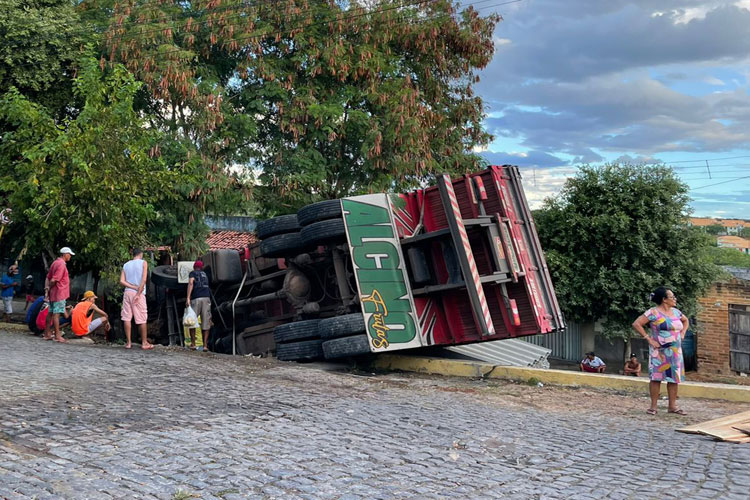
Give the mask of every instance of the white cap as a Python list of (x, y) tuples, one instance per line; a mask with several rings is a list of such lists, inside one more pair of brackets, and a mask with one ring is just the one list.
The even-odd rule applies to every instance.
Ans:
[(75, 255), (75, 254), (71, 249), (71, 248), (66, 246), (66, 247), (61, 248), (59, 252), (61, 254), (66, 254)]

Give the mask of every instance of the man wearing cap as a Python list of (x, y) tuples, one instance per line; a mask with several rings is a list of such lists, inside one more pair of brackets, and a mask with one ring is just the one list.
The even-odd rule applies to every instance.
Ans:
[(10, 316), (13, 312), (12, 303), (16, 286), (18, 286), (18, 266), (12, 265), (8, 268), (7, 272), (3, 274), (1, 281), (2, 292), (0, 294), (1, 295), (4, 308), (4, 313), (3, 318), (6, 322), (10, 321)]
[(592, 373), (604, 373), (606, 366), (604, 362), (592, 351), (587, 353), (585, 357), (580, 364), (581, 371)]
[(635, 353), (631, 353), (629, 360), (625, 364), (623, 372), (627, 376), (636, 376), (636, 377), (640, 376), (641, 370), (641, 365)]
[(60, 315), (65, 313), (66, 304), (66, 300), (69, 296), (69, 276), (66, 264), (75, 253), (67, 246), (60, 249), (60, 256), (51, 265), (45, 281), (45, 297), (50, 303), (50, 309), (52, 314), (47, 316), (44, 335), (44, 340), (53, 340), (52, 334), (49, 329), (54, 324), (54, 340), (62, 343), (68, 342), (62, 336), (60, 332)]
[[(194, 264), (194, 270), (189, 273), (189, 279), (187, 293), (186, 307), (192, 307), (195, 312), (201, 319), (201, 325), (203, 340), (204, 350), (208, 352), (208, 338), (210, 333), (211, 317), (211, 304), (209, 282), (207, 275), (203, 270), (203, 262), (197, 259)], [(191, 348), (195, 348), (195, 328), (189, 329), (191, 340)]]
[[(73, 309), (72, 314), (72, 330), (75, 335), (81, 337), (87, 335), (103, 325), (106, 331), (110, 331), (110, 326), (108, 320), (108, 315), (102, 310), (95, 305), (96, 296), (93, 291), (85, 291), (83, 298)], [(100, 314), (100, 317), (93, 319), (94, 313)]]
[(143, 251), (135, 247), (132, 252), (133, 258), (124, 264), (120, 278), (120, 283), (124, 288), (121, 317), (126, 335), (126, 349), (131, 349), (131, 320), (134, 319), (140, 333), (142, 350), (153, 349), (153, 345), (147, 341), (147, 312), (146, 295), (147, 263), (143, 258)]

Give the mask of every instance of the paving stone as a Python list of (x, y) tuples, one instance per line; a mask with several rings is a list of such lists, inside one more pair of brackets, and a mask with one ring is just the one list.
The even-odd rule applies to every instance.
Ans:
[(142, 352), (91, 345), (54, 345), (23, 334), (0, 332), (0, 498), (116, 498), (172, 499), (180, 492), (208, 500), (249, 498), (310, 499), (374, 499), (512, 498), (527, 499), (600, 498), (742, 498), (750, 484), (750, 447), (728, 445), (693, 436), (669, 433), (670, 446), (635, 463), (622, 453), (631, 443), (663, 443), (666, 430), (626, 416), (615, 421), (585, 414), (551, 412), (540, 407), (489, 404), (481, 394), (428, 390), (415, 386), (378, 383), (377, 379), (316, 370), (307, 366), (164, 350)]

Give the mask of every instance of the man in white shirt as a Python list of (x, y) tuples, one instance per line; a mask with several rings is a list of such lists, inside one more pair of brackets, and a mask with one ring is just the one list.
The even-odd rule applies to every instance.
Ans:
[(585, 357), (580, 364), (581, 371), (593, 373), (605, 373), (606, 365), (599, 357), (595, 356), (594, 351), (586, 353), (586, 357)]

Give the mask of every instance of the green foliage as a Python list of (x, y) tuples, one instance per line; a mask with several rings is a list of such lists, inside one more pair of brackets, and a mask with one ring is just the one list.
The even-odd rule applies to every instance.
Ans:
[(14, 126), (0, 145), (0, 157), (11, 161), (0, 162), (0, 189), (10, 200), (15, 221), (12, 227), (15, 237), (24, 241), (32, 254), (45, 250), (53, 254), (60, 246), (69, 245), (76, 251), (75, 263), (83, 268), (111, 270), (122, 263), (130, 247), (149, 243), (148, 227), (158, 216), (157, 206), (175, 198), (172, 187), (176, 177), (158, 154), (161, 135), (157, 130), (146, 128), (143, 120), (133, 108), (133, 100), (141, 84), (122, 66), (116, 66), (104, 77), (93, 59), (81, 61), (79, 76), (74, 82), (74, 90), (84, 104), (77, 117), (58, 124), (43, 107), (30, 101), (13, 88), (0, 100), (0, 118)]
[(713, 263), (717, 265), (721, 265), (750, 268), (750, 255), (742, 253), (742, 252), (734, 248), (720, 247), (711, 247), (709, 250), (709, 255)]
[(59, 117), (65, 114), (66, 108), (73, 100), (72, 65), (81, 56), (82, 50), (93, 39), (82, 34), (80, 23), (73, 3), (69, 0), (0, 0), (0, 96), (14, 87), (29, 100), (42, 104), (55, 116)]
[(745, 238), (750, 239), (750, 227), (744, 227), (746, 228), (742, 228), (739, 233), (738, 236)]
[[(437, 172), (463, 172), (477, 168), (479, 161), (471, 149), (490, 140), (482, 127), (483, 103), (472, 93), (477, 71), (490, 61), (494, 49), (492, 35), (498, 16), (481, 17), (471, 8), (459, 14), (448, 0), (438, 0), (411, 6), (400, 1), (351, 2), (294, 0), (282, 4), (225, 0), (217, 10), (212, 0), (123, 3), (116, 10), (108, 37), (110, 50), (146, 83), (152, 95), (150, 109), (158, 116), (154, 126), (188, 135), (199, 147), (200, 156), (224, 169), (233, 162), (249, 166), (260, 175), (261, 184), (254, 193), (264, 212), (289, 212), (311, 201), (357, 193), (398, 189), (415, 185)], [(165, 114), (155, 103), (169, 102), (173, 110)], [(147, 21), (134, 26), (118, 24), (136, 19)], [(140, 29), (149, 31), (149, 36), (139, 36)]]
[(536, 223), (563, 312), (572, 320), (583, 323), (606, 318), (605, 330), (609, 336), (629, 335), (629, 324), (648, 307), (648, 293), (660, 285), (668, 286), (678, 295), (681, 307), (688, 314), (694, 310), (697, 299), (720, 271), (711, 261), (709, 255), (712, 238), (700, 229), (687, 227), (688, 203), (687, 186), (679, 181), (670, 168), (623, 165), (608, 165), (600, 168), (583, 166), (576, 176), (568, 180), (558, 196), (545, 201), (544, 208), (535, 214)]
[(703, 227), (705, 231), (709, 234), (714, 235), (725, 234), (726, 232), (726, 228), (720, 224), (713, 224), (711, 225)]

